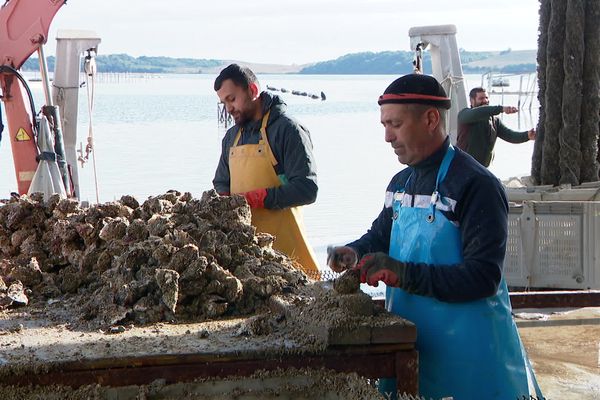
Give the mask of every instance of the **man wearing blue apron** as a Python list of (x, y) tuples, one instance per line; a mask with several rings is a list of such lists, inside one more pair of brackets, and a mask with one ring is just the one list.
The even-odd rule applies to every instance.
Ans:
[[(328, 264), (335, 271), (351, 267), (360, 268), (362, 282), (376, 286), (380, 280), (386, 284), (386, 309), (415, 323), (417, 327), (417, 349), (419, 353), (419, 392), (426, 398), (439, 399), (450, 396), (455, 400), (486, 399), (513, 399), (541, 395), (511, 315), (507, 286), (502, 276), (502, 266), (506, 250), (508, 205), (504, 190), (498, 179), (467, 154), (451, 145), (445, 130), (445, 116), (451, 102), (439, 83), (431, 76), (412, 74), (396, 79), (379, 98), (386, 142), (390, 143), (400, 162), (408, 166), (393, 177), (387, 189), (384, 207), (368, 232), (359, 239), (345, 246), (335, 248), (329, 255)], [(379, 389), (387, 398), (395, 398), (395, 380), (381, 379)]]

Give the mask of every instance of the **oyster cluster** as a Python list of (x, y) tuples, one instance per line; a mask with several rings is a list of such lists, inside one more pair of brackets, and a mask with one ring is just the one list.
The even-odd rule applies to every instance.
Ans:
[(220, 196), (213, 190), (204, 193), (199, 200), (190, 194), (173, 191), (148, 199), (140, 205), (133, 196), (124, 196), (118, 201), (82, 208), (76, 200), (51, 197), (46, 201), (36, 194), (4, 201), (0, 206), (0, 308), (26, 304), (31, 299), (46, 302), (51, 299), (69, 298), (78, 304), (72, 311), (79, 318), (105, 325), (128, 322), (140, 324), (162, 321), (211, 319), (229, 315), (248, 315), (259, 311), (272, 295), (291, 292), (308, 282), (307, 277), (284, 255), (272, 249), (273, 237), (263, 233), (257, 233), (251, 223), (250, 209), (242, 196)]

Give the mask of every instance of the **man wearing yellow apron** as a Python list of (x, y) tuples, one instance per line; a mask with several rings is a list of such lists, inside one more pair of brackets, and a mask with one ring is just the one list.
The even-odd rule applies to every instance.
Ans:
[(250, 69), (233, 63), (221, 71), (215, 81), (214, 88), (219, 98), (235, 121), (235, 125), (227, 131), (222, 142), (222, 152), (213, 182), (216, 191), (222, 195), (243, 194), (250, 206), (252, 214), (252, 223), (258, 231), (270, 233), (276, 237), (273, 247), (295, 260), (306, 274), (313, 279), (319, 279), (319, 272), (314, 254), (307, 242), (299, 206), (315, 202), (317, 194), (316, 169), (309, 132), (300, 124), (285, 114), (286, 105), (279, 97), (260, 91), (257, 78)]
[[(432, 77), (424, 75), (406, 75), (390, 84), (378, 101), (386, 141), (390, 144), (401, 163), (408, 166), (393, 177), (387, 189), (384, 207), (368, 232), (356, 241), (330, 251), (329, 265), (335, 271), (353, 265), (360, 270), (361, 282), (376, 286), (380, 281), (386, 284), (386, 309), (413, 322), (417, 328), (417, 349), (419, 353), (419, 393), (423, 398), (465, 400), (479, 399), (494, 400), (543, 398), (521, 342), (512, 316), (507, 287), (502, 273), (507, 237), (508, 204), (504, 190), (499, 180), (469, 155), (451, 145), (445, 130), (445, 113), (450, 107), (450, 101), (441, 85)], [(396, 399), (395, 379), (380, 379), (379, 388), (386, 399)]]

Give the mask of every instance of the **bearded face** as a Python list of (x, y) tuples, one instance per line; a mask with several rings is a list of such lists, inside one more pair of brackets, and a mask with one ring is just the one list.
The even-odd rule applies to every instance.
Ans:
[(487, 105), (489, 105), (489, 100), (487, 92), (483, 91), (484, 92), (478, 92), (476, 93), (476, 97), (470, 99), (471, 103), (472, 108)]
[(258, 90), (256, 86), (252, 84), (246, 89), (237, 85), (232, 80), (228, 79), (223, 82), (221, 88), (216, 92), (220, 100), (225, 106), (227, 111), (233, 118), (237, 126), (238, 125), (242, 125), (256, 118), (257, 108), (261, 106), (255, 101), (258, 96)]

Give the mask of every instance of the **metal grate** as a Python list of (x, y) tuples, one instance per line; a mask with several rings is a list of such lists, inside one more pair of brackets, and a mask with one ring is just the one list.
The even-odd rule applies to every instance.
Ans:
[(542, 215), (537, 215), (538, 221), (538, 261), (535, 265), (535, 275), (571, 278), (574, 274), (582, 272), (582, 238), (582, 215)]
[(323, 271), (316, 272), (312, 271), (306, 272), (305, 273), (308, 277), (314, 280), (326, 281), (330, 281), (333, 280), (339, 276), (340, 276), (340, 274), (332, 271), (330, 270), (321, 270)]
[(520, 222), (520, 218), (510, 215), (508, 222), (508, 234), (505, 259), (504, 264), (504, 273), (511, 276), (517, 276), (520, 278), (525, 278), (522, 273), (520, 256), (522, 252), (521, 243)]
[(600, 202), (585, 202), (565, 201), (555, 202), (545, 201), (539, 202), (532, 201), (517, 205), (511, 205), (509, 214), (507, 247), (504, 265), (504, 272), (508, 285), (514, 287), (575, 289), (596, 288), (600, 287), (600, 249), (596, 243), (600, 235)]

